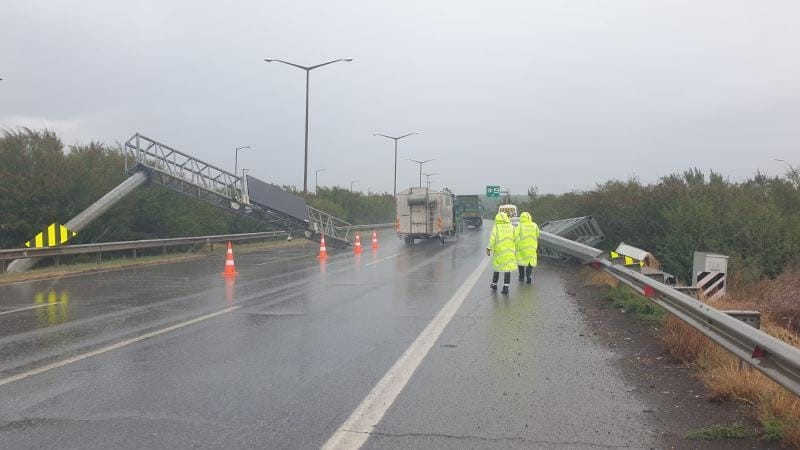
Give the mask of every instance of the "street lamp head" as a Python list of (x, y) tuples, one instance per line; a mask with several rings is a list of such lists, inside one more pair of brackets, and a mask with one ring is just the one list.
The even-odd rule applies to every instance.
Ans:
[(347, 57), (349, 58), (344, 58), (341, 60), (347, 62), (351, 62), (355, 59), (351, 57)]
[(264, 61), (267, 62), (272, 62), (276, 59), (272, 58), (264, 58)]

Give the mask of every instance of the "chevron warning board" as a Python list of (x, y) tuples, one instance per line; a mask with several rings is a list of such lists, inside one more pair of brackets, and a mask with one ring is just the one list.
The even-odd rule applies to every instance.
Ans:
[(633, 258), (629, 256), (623, 255), (614, 251), (610, 251), (610, 258), (612, 261), (617, 260), (624, 260), (624, 266), (639, 266), (640, 268), (644, 266), (644, 261), (640, 261)]
[(46, 229), (39, 233), (32, 239), (25, 243), (25, 247), (32, 248), (37, 248), (50, 247), (62, 245), (77, 234), (77, 233), (70, 230), (63, 225), (56, 223), (54, 223), (49, 225)]

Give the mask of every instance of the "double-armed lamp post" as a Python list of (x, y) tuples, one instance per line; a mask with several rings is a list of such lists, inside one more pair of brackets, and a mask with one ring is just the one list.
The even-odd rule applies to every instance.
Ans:
[(379, 136), (394, 140), (394, 183), (393, 194), (396, 198), (397, 167), (397, 163), (398, 151), (397, 149), (399, 140), (410, 136), (420, 134), (419, 132), (413, 132), (401, 136), (395, 137), (379, 133), (373, 133), (373, 136)]
[(431, 176), (437, 175), (440, 173), (433, 173), (427, 174), (428, 173), (424, 174), (426, 178), (426, 181), (427, 189), (430, 189), (431, 182), (430, 179)]
[(432, 159), (421, 161), (412, 159), (408, 159), (408, 160), (416, 163), (419, 164), (419, 187), (422, 187), (422, 168), (423, 164), (430, 162), (435, 160), (436, 159)]
[(353, 61), (353, 58), (342, 58), (311, 66), (304, 66), (283, 60), (271, 58), (265, 58), (264, 62), (279, 62), (306, 71), (306, 77), (305, 124), (305, 149), (304, 164), (303, 187), (303, 193), (307, 194), (308, 157), (308, 134), (309, 112), (309, 95), (310, 73), (312, 70), (341, 61), (348, 62)]

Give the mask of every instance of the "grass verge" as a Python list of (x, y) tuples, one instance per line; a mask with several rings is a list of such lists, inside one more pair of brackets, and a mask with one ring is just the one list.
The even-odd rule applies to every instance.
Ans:
[(627, 286), (620, 284), (610, 287), (607, 297), (613, 307), (622, 309), (625, 312), (632, 313), (639, 319), (644, 321), (658, 324), (663, 321), (665, 314), (665, 310), (656, 304), (643, 297)]
[(711, 440), (734, 439), (741, 439), (755, 437), (759, 435), (757, 431), (749, 429), (745, 425), (738, 423), (732, 424), (722, 424), (701, 428), (690, 432), (685, 435), (686, 439), (697, 440)]
[[(678, 359), (695, 368), (697, 376), (709, 390), (712, 400), (741, 402), (750, 406), (753, 415), (761, 426), (760, 436), (767, 440), (776, 441), (793, 448), (800, 448), (800, 399), (756, 370), (742, 364), (737, 358), (696, 330), (622, 284), (606, 273), (587, 269), (585, 273), (588, 284), (609, 286), (607, 298), (613, 306), (635, 314), (639, 318), (660, 323), (659, 329), (660, 337), (671, 354)], [(784, 326), (784, 317), (767, 312), (762, 318), (762, 331), (800, 348), (800, 337), (797, 332)], [(728, 300), (710, 305), (720, 309), (759, 309), (759, 304), (745, 302), (739, 294), (731, 293)], [(697, 439), (702, 439), (703, 431), (720, 436), (731, 429), (697, 430)]]

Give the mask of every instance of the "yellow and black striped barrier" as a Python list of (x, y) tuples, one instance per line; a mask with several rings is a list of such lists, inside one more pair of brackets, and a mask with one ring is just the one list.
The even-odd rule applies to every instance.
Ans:
[(46, 229), (39, 233), (32, 239), (25, 243), (25, 247), (32, 248), (37, 248), (52, 247), (64, 244), (78, 233), (70, 230), (63, 225), (56, 223), (54, 223), (49, 225)]

